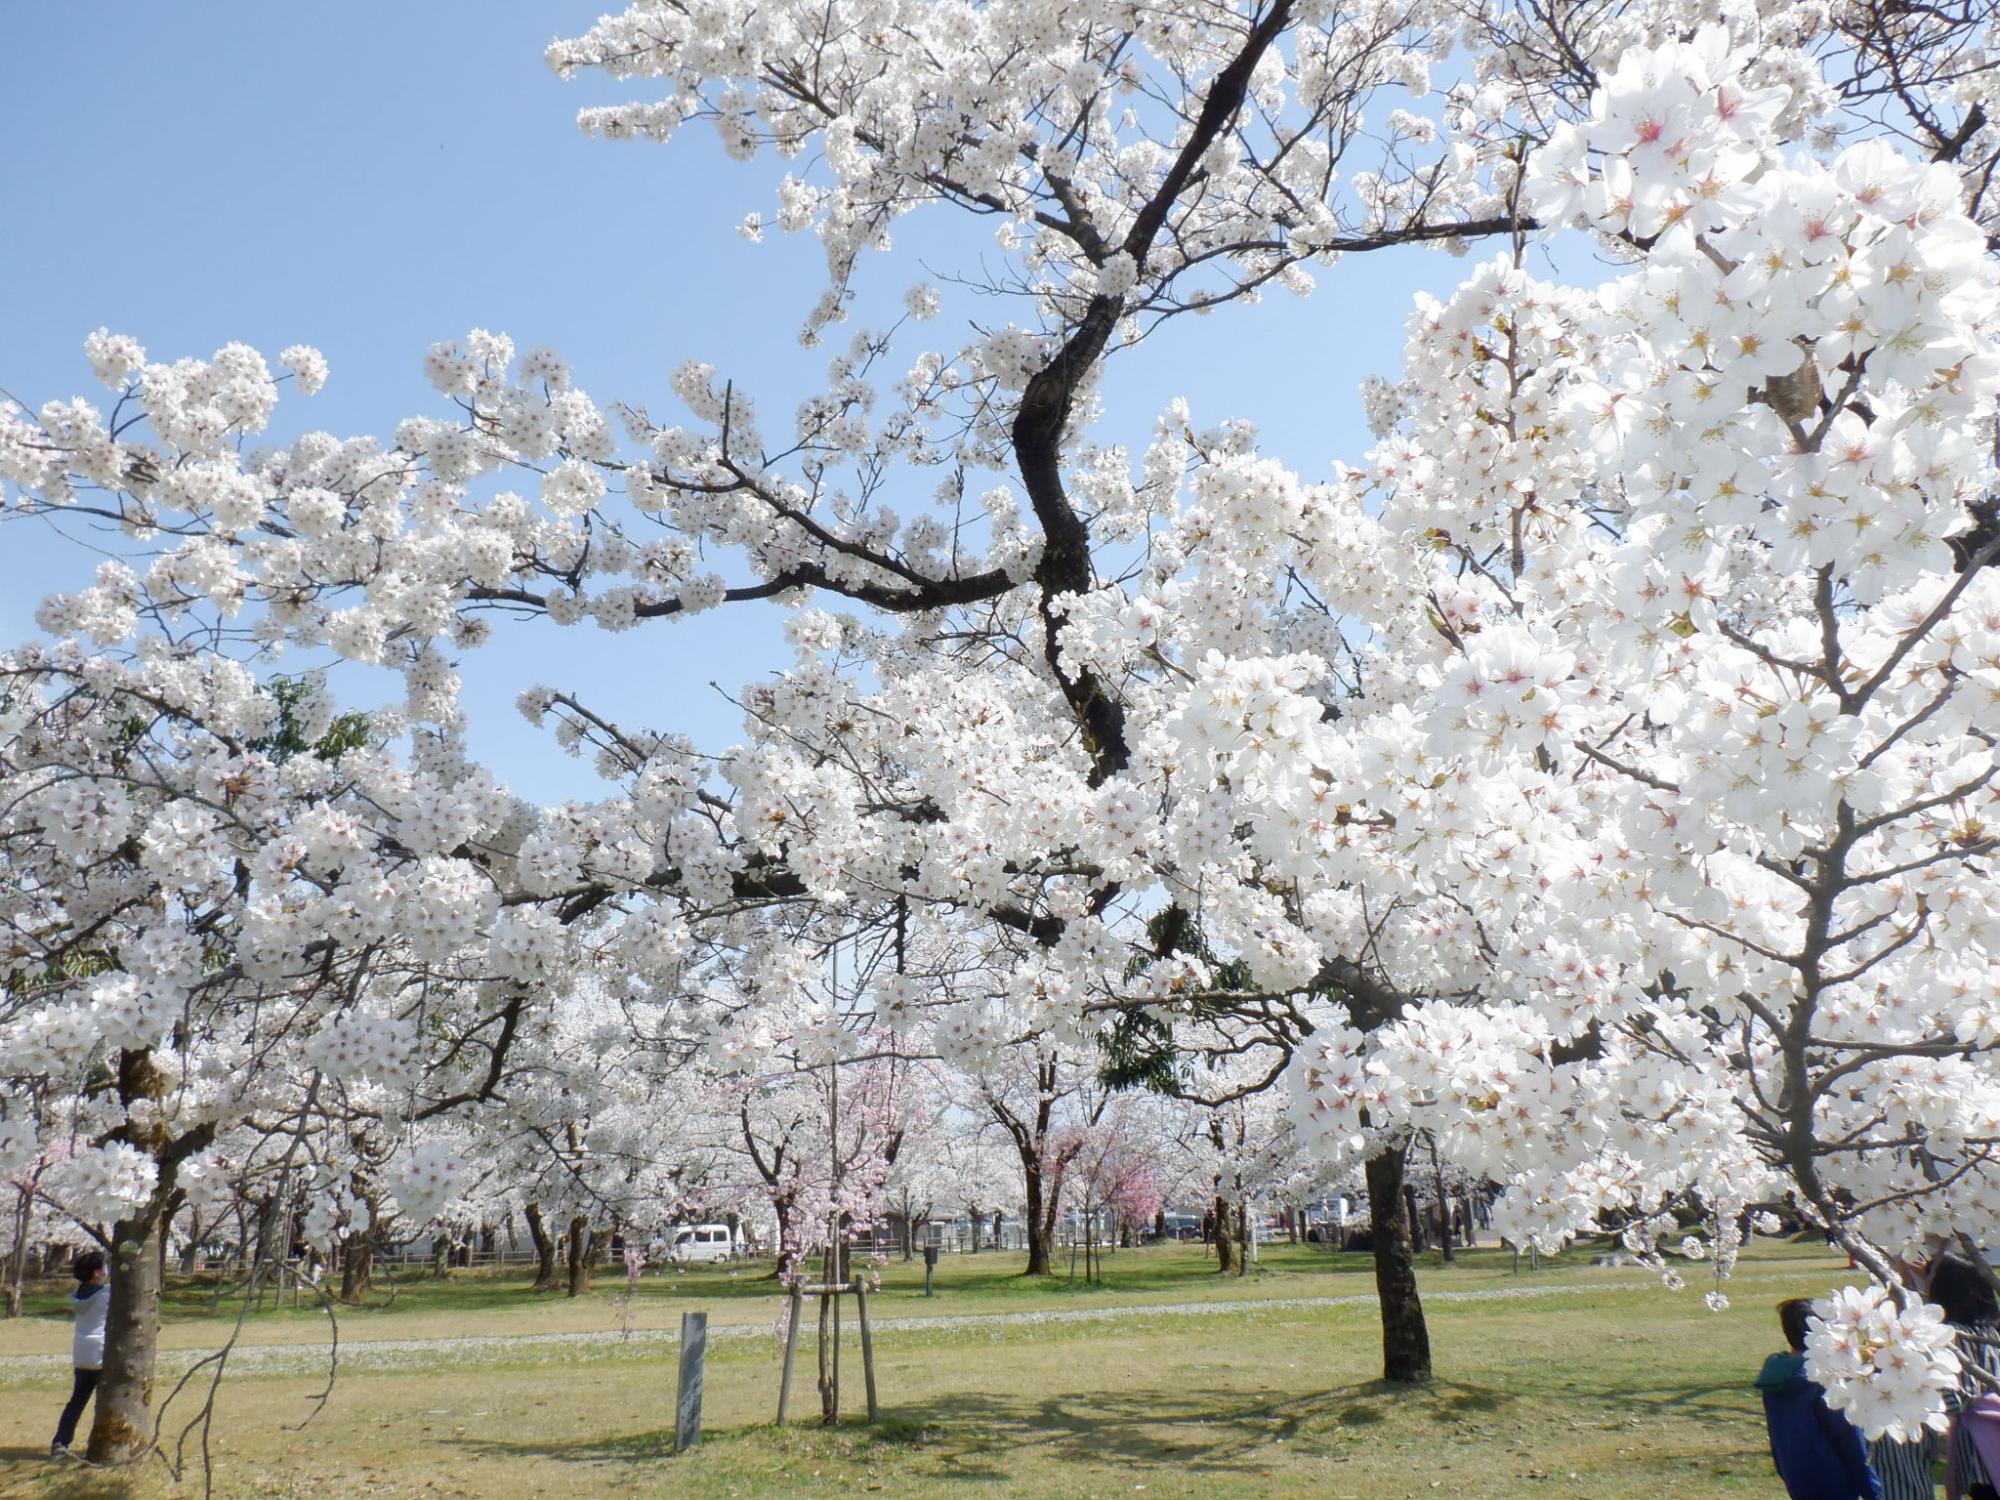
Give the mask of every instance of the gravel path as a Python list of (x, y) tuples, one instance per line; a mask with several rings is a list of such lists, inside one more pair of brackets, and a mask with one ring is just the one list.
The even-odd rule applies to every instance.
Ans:
[[(339, 1363), (343, 1371), (407, 1369), (444, 1365), (498, 1365), (522, 1360), (572, 1362), (678, 1345), (678, 1330), (642, 1330), (623, 1337), (615, 1330), (427, 1339), (359, 1340), (340, 1344)], [(1238, 1313), (1372, 1306), (1377, 1300), (1372, 1293), (1334, 1296), (1196, 1301), (1166, 1304), (955, 1315), (876, 1317), (870, 1327), (879, 1337), (936, 1330), (967, 1331), (1041, 1325), (1105, 1323)], [(320, 1373), (327, 1368), (328, 1348), (324, 1341), (239, 1346), (228, 1359), (231, 1372), (279, 1375)], [(1602, 1281), (1423, 1292), (1426, 1305), (1514, 1300), (1614, 1290), (1659, 1292), (1657, 1280)], [(0, 1384), (20, 1383), (67, 1371), (71, 1365), (66, 1354), (0, 1356)], [(710, 1324), (710, 1342), (773, 1338), (773, 1325), (762, 1323)], [(172, 1378), (213, 1349), (161, 1351), (159, 1375)]]

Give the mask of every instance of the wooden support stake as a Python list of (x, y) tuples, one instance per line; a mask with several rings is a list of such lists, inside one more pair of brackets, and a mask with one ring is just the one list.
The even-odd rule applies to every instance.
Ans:
[(781, 1426), (786, 1422), (793, 1375), (794, 1358), (802, 1314), (802, 1296), (795, 1287), (790, 1294), (788, 1320), (782, 1367), (781, 1383), (776, 1422)]
[(700, 1419), (703, 1391), (707, 1317), (706, 1312), (690, 1311), (682, 1314), (679, 1379), (677, 1396), (675, 1453), (682, 1452), (698, 1444), (700, 1436)]
[(852, 1287), (857, 1300), (860, 1339), (864, 1371), (867, 1417), (869, 1424), (877, 1423), (879, 1415), (875, 1369), (872, 1353), (872, 1341), (868, 1314), (866, 1286), (858, 1277)]
[(823, 1291), (819, 1298), (819, 1313), (817, 1329), (817, 1387), (820, 1398), (822, 1426), (837, 1426), (838, 1407), (837, 1351), (830, 1341), (829, 1321), (833, 1320), (832, 1335), (838, 1337), (838, 1307), (836, 1298), (829, 1292)]

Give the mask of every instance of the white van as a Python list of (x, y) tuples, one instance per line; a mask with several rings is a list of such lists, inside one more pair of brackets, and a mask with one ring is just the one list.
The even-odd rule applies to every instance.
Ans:
[(680, 1229), (674, 1232), (670, 1256), (676, 1263), (717, 1263), (731, 1259), (736, 1249), (730, 1227), (725, 1224), (705, 1224)]

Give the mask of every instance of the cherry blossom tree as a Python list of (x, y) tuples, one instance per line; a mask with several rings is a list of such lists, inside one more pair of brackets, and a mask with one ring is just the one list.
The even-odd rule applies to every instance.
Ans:
[(963, 1218), (969, 1226), (966, 1249), (974, 1254), (987, 1247), (1000, 1248), (999, 1224), (1006, 1216), (1020, 1216), (1022, 1181), (1010, 1143), (1003, 1143), (996, 1127), (984, 1121), (967, 1106), (951, 1102), (969, 1097), (970, 1088), (957, 1082), (948, 1091), (946, 1109), (938, 1116), (943, 1127), (936, 1132), (936, 1161), (941, 1183), (939, 1201), (949, 1213)]
[[(1086, 1281), (1099, 1279), (1103, 1245), (1100, 1234), (1108, 1222), (1113, 1234), (1126, 1238), (1149, 1225), (1164, 1203), (1165, 1172), (1161, 1158), (1160, 1107), (1146, 1108), (1140, 1099), (1129, 1095), (1113, 1099), (1093, 1121), (1060, 1131), (1051, 1142), (1048, 1155), (1061, 1166), (1053, 1175), (1056, 1190), (1068, 1187)], [(1075, 1274), (1075, 1248), (1070, 1273)]]
[[(1713, 27), (1688, 42), (1626, 52), (1585, 122), (1561, 129), (1536, 157), (1528, 199), (1551, 225), (1577, 218), (1626, 249), (1632, 268), (1589, 294), (1538, 282), (1504, 259), (1413, 319), (1407, 384), (1380, 393), (1383, 435), (1356, 517), (1388, 541), (1363, 587), (1411, 585), (1374, 689), (1383, 709), (1346, 750), (1398, 763), (1399, 793), (1352, 805), (1352, 841), (1379, 873), (1383, 861), (1419, 861), (1454, 885), (1433, 919), (1460, 937), (1404, 961), (1454, 960), (1420, 986), (1433, 998), (1366, 1036), (1351, 1026), (1315, 1035), (1318, 1063), (1301, 1073), (1302, 1121), (1336, 1135), (1397, 1122), (1442, 1127), (1451, 1157), (1512, 1182), (1501, 1216), (1515, 1238), (1556, 1242), (1612, 1211), (1629, 1220), (1628, 1242), (1649, 1252), (1687, 1194), (1708, 1208), (1718, 1256), (1733, 1254), (1749, 1211), (1786, 1197), (1844, 1245), (1880, 1284), (1829, 1304), (1814, 1367), (1865, 1431), (1913, 1431), (1954, 1367), (1900, 1267), (1942, 1236), (1991, 1236), (1992, 1061), (1994, 744), (1981, 719), (1991, 695), (1994, 537), (1983, 521), (1992, 487), (1994, 270), (1952, 165), (1915, 166), (1880, 139), (1786, 159), (1799, 91), (1750, 81), (1756, 63)], [(1368, 485), (1384, 496), (1379, 519), (1359, 509)]]
[[(946, 0), (886, 23), (874, 8), (642, 3), (550, 49), (558, 72), (598, 69), (655, 95), (583, 116), (598, 134), (659, 139), (700, 118), (738, 154), (791, 161), (774, 225), (822, 240), (828, 283), (803, 320), (811, 342), (860, 309), (857, 270), (905, 212), (949, 210), (979, 229), (956, 271), (1018, 320), (923, 344), (946, 295), (914, 285), (895, 325), (850, 330), (820, 392), (775, 427), (729, 373), (691, 360), (672, 377), (686, 426), (588, 396), (561, 357), (479, 330), (429, 353), (439, 404), (369, 440), (308, 432), (260, 449), (279, 384), (252, 350), (167, 362), (106, 331), (85, 349), (110, 398), (0, 410), (0, 470), (15, 507), (121, 527), (133, 550), (39, 616), (56, 640), (0, 661), (0, 840), (8, 1097), (60, 1078), (92, 1202), (124, 1217), (94, 1458), (141, 1452), (151, 1353), (146, 1275), (173, 1183), (228, 1118), (303, 1122), (329, 1110), (380, 1130), (398, 1205), (419, 1218), (448, 1200), (465, 1163), (405, 1127), (502, 1103), (554, 977), (593, 965), (642, 1008), (703, 991), (719, 1047), (785, 1006), (837, 942), (885, 953), (870, 1022), (982, 1075), (1013, 1048), (1039, 1061), (1019, 1122), (1041, 1159), (1045, 1059), (1096, 1057), (1121, 1016), (1195, 1021), (1289, 1087), (1298, 1132), (1331, 1160), (1393, 1158), (1419, 1128), (1509, 1187), (1511, 1232), (1555, 1239), (1615, 1212), (1644, 1248), (1670, 1202), (1698, 1196), (1726, 1249), (1751, 1210), (1786, 1194), (1852, 1247), (1874, 1284), (1829, 1307), (1815, 1368), (1870, 1431), (1922, 1421), (1951, 1368), (1891, 1249), (1990, 1219), (1994, 651), (1987, 21), (1887, 8), (1260, 4), (984, 12)], [(1098, 421), (1106, 363), (1170, 346), (1175, 318), (1310, 285), (1348, 255), (1486, 239), (1496, 253), (1454, 295), (1419, 306), (1401, 380), (1370, 389), (1379, 447), (1323, 485), (1262, 452), (1244, 413), (1166, 412), (1136, 459)], [(603, 773), (602, 800), (534, 808), (469, 762), (453, 667), (500, 611), (624, 635), (751, 598), (789, 604), (793, 662), (743, 692), (745, 743), (711, 758), (672, 734), (620, 725), (560, 688), (528, 687), (521, 707)], [(283, 649), (399, 670), (407, 695), (331, 758), (299, 751), (338, 721), (328, 692), (286, 706), (256, 676)], [(1530, 235), (1582, 232), (1625, 263), (1603, 288), (1570, 290), (1528, 274)], [(1162, 955), (1144, 927), (1163, 907), (1187, 911), (1203, 943)], [(315, 1166), (333, 1220), (354, 1215), (353, 1158)], [(278, 363), (305, 396), (328, 377), (323, 359), (294, 347)], [(75, 1087), (90, 1058), (115, 1059), (115, 1094)], [(1882, 1378), (1882, 1349), (1931, 1372), (1911, 1389)], [(341, 1095), (353, 1077), (398, 1093), (393, 1111)]]
[(961, 1183), (951, 1146), (955, 1138), (964, 1133), (968, 1124), (944, 1106), (953, 1093), (944, 1068), (934, 1063), (909, 1065), (903, 1087), (904, 1101), (892, 1158), (884, 1175), (883, 1194), (886, 1216), (897, 1224), (901, 1255), (907, 1260), (927, 1237), (933, 1220), (952, 1217)]
[(979, 1075), (974, 1086), (978, 1105), (1012, 1148), (1020, 1180), (1027, 1249), (1026, 1276), (1053, 1274), (1056, 1230), (1062, 1209), (1064, 1179), (1073, 1160), (1089, 1140), (1088, 1127), (1096, 1125), (1111, 1097), (1086, 1068), (1052, 1048), (1023, 1044), (992, 1071)]
[(59, 1142), (44, 1147), (0, 1183), (0, 1204), (4, 1204), (4, 1217), (0, 1217), (0, 1276), (5, 1278), (0, 1297), (4, 1297), (4, 1317), (20, 1317), (32, 1247), (53, 1238), (58, 1223), (66, 1230), (69, 1225), (51, 1213), (43, 1185), (66, 1152)]

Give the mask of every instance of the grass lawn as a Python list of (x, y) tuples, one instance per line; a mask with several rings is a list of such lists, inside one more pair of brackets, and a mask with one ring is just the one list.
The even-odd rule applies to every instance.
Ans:
[[(1750, 1376), (1777, 1339), (1772, 1303), (1840, 1280), (1840, 1265), (1812, 1247), (1766, 1246), (1740, 1269), (1727, 1312), (1708, 1313), (1696, 1285), (1676, 1295), (1576, 1254), (1519, 1277), (1496, 1251), (1424, 1272), (1439, 1379), (1419, 1394), (1381, 1388), (1372, 1305), (1258, 1306), (1259, 1301), (1357, 1297), (1372, 1288), (1366, 1257), (1273, 1246), (1251, 1277), (1217, 1279), (1196, 1251), (1172, 1247), (1113, 1255), (1104, 1287), (1021, 1279), (1018, 1256), (945, 1257), (935, 1300), (923, 1298), (921, 1266), (887, 1265), (876, 1350), (885, 1419), (879, 1427), (771, 1429), (779, 1373), (775, 1340), (746, 1327), (710, 1346), (703, 1447), (666, 1457), (675, 1373), (671, 1346), (533, 1344), (470, 1362), (448, 1344), (408, 1354), (406, 1367), (351, 1369), (324, 1410), (300, 1428), (322, 1377), (247, 1374), (224, 1384), (216, 1429), (216, 1493), (226, 1497), (331, 1495), (1073, 1497), (1254, 1495), (1511, 1498), (1535, 1493), (1616, 1500), (1776, 1493)], [(390, 1307), (344, 1312), (342, 1342), (614, 1330), (608, 1278), (590, 1299), (534, 1298), (514, 1279), (461, 1276), (407, 1287)], [(0, 1494), (75, 1498), (168, 1492), (157, 1479), (115, 1480), (49, 1465), (42, 1454), (68, 1379), (60, 1370), (0, 1370)], [(716, 1324), (774, 1325), (778, 1301), (751, 1273), (648, 1277), (636, 1311), (639, 1327), (672, 1327), (685, 1307), (705, 1307)], [(0, 1355), (62, 1352), (65, 1331), (44, 1309), (0, 1330)], [(179, 1292), (165, 1342), (184, 1349), (218, 1342), (205, 1295)], [(316, 1337), (325, 1320), (286, 1309), (251, 1317), (246, 1339), (294, 1343)], [(897, 1327), (894, 1318), (1089, 1310), (1109, 1317)], [(811, 1342), (802, 1343), (794, 1415), (816, 1413)], [(1245, 1305), (1213, 1313), (1148, 1314), (1146, 1306), (1230, 1299)], [(848, 1407), (862, 1407), (853, 1336), (846, 1338)], [(1527, 1298), (1454, 1295), (1520, 1290)]]

